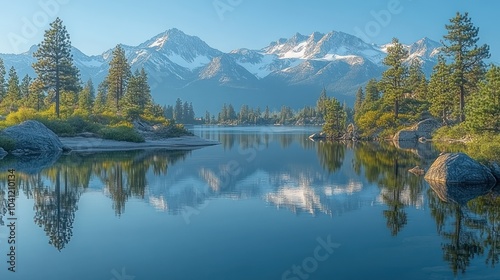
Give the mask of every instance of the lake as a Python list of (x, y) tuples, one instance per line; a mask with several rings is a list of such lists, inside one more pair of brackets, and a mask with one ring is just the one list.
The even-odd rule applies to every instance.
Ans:
[[(335, 143), (313, 142), (306, 137), (320, 128), (314, 127), (217, 127), (195, 126), (190, 128), (197, 136), (220, 141), (220, 145), (188, 151), (146, 151), (70, 154), (57, 159), (41, 158), (19, 161), (9, 157), (0, 162), (0, 218), (0, 279), (128, 280), (183, 279), (290, 279), (498, 279), (500, 250), (500, 190), (472, 194), (467, 201), (454, 202), (454, 198), (435, 191), (420, 177), (407, 171), (414, 166), (428, 167), (440, 153), (428, 144), (398, 149), (388, 143)], [(8, 185), (18, 190), (13, 215), (8, 211)], [(13, 221), (16, 227), (12, 234), (9, 228)], [(8, 271), (14, 264), (16, 272)], [(13, 251), (15, 262), (10, 263)], [(10, 248), (13, 239), (16, 247)]]

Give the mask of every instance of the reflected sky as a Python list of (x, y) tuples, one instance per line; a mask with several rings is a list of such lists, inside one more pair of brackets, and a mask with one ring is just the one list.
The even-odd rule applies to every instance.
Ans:
[[(498, 191), (471, 195), (467, 203), (446, 202), (419, 177), (406, 171), (417, 165), (427, 168), (436, 152), (429, 145), (399, 150), (389, 143), (340, 143), (314, 142), (306, 138), (319, 128), (255, 127), (193, 127), (194, 133), (206, 138), (221, 141), (221, 145), (188, 151), (167, 151), (157, 150), (105, 153), (75, 153), (59, 157), (49, 166), (32, 161), (25, 173), (18, 164), (17, 176), (20, 193), (17, 200), (19, 272), (13, 276), (0, 266), (0, 277), (11, 279), (112, 279), (114, 270), (121, 273), (123, 268), (137, 279), (282, 279), (284, 272), (313, 254), (318, 238), (333, 237), (341, 246), (329, 258), (310, 274), (312, 279), (355, 279), (379, 277), (386, 279), (472, 279), (481, 275), (487, 279), (495, 273), (490, 267), (497, 265), (500, 252), (500, 203)], [(5, 208), (6, 174), (2, 173), (0, 188), (0, 210)], [(0, 254), (6, 255), (6, 227), (0, 226)], [(351, 269), (359, 260), (366, 264), (364, 270)], [(8, 158), (0, 168), (16, 164), (14, 158)], [(5, 211), (0, 211), (0, 217), (5, 221)]]

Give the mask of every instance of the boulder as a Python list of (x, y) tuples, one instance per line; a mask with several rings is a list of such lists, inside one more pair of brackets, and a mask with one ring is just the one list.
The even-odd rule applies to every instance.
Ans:
[(421, 138), (424, 139), (431, 139), (432, 133), (442, 125), (436, 120), (431, 118), (421, 121), (412, 127), (398, 131), (393, 138), (394, 141), (417, 141)]
[(29, 120), (17, 125), (7, 128), (0, 133), (15, 140), (15, 145), (12, 154), (19, 156), (28, 155), (33, 155), (51, 153), (59, 153), (63, 151), (63, 145), (56, 134), (39, 122), (33, 120)]
[(496, 183), (496, 179), (488, 168), (463, 153), (446, 153), (439, 156), (430, 167), (425, 175), (425, 180), (430, 181), (458, 184), (487, 184), (492, 186)]

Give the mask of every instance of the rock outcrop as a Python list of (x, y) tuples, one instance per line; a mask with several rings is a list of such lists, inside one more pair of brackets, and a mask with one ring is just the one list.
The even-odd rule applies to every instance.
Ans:
[(481, 164), (463, 153), (446, 153), (438, 157), (431, 166), (425, 175), (425, 179), (428, 181), (440, 182), (458, 184), (487, 184), (492, 186), (496, 184), (496, 180), (489, 168)]
[(327, 135), (323, 132), (319, 132), (321, 133), (315, 133), (309, 136), (309, 138), (313, 140), (320, 139), (326, 139)]
[(421, 121), (415, 125), (413, 127), (401, 130), (393, 137), (393, 141), (399, 142), (400, 141), (412, 141), (416, 142), (420, 139), (432, 139), (432, 133), (442, 125), (436, 120), (431, 118)]
[(17, 125), (7, 128), (0, 133), (15, 140), (14, 148), (11, 152), (15, 156), (35, 155), (51, 153), (59, 153), (63, 151), (64, 147), (56, 134), (41, 123), (33, 120), (29, 120)]
[(499, 182), (500, 184), (500, 165), (496, 162), (490, 162), (488, 165), (489, 168), (493, 176), (496, 178), (498, 184)]

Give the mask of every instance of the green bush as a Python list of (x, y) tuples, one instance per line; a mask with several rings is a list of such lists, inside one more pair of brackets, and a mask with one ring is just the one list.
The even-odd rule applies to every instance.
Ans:
[(143, 137), (136, 131), (133, 128), (125, 126), (118, 126), (114, 127), (105, 127), (99, 130), (98, 134), (103, 138), (106, 139), (121, 141), (134, 142), (138, 143), (143, 142), (145, 141), (144, 137)]
[(4, 149), (4, 150), (8, 152), (12, 151), (15, 147), (16, 142), (15, 141), (15, 140), (9, 137), (4, 135), (0, 135), (0, 147)]
[(43, 118), (38, 118), (37, 120), (43, 124), (48, 128), (53, 131), (56, 135), (61, 136), (73, 136), (77, 133), (74, 127), (72, 127), (70, 123), (66, 121), (62, 120), (51, 120)]

